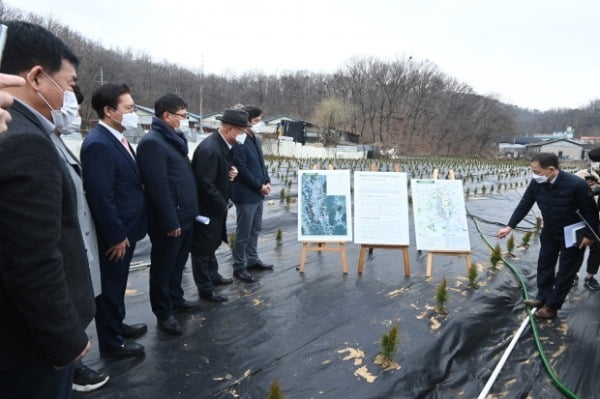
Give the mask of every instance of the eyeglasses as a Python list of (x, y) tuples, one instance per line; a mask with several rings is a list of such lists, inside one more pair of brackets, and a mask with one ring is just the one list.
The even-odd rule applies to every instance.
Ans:
[(186, 114), (175, 113), (169, 112), (170, 114), (179, 116), (180, 117), (184, 119), (189, 119), (189, 114), (185, 113)]

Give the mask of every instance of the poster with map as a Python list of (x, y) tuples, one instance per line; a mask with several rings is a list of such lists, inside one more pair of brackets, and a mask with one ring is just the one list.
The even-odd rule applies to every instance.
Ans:
[(462, 251), (471, 251), (464, 199), (462, 180), (455, 180), (411, 179), (411, 186), (416, 242), (417, 250)]
[(355, 171), (354, 176), (354, 242), (358, 244), (403, 245), (410, 245), (407, 179), (406, 173), (392, 172)]
[(352, 222), (350, 188), (350, 170), (300, 170), (298, 177), (299, 184), (298, 207), (298, 237), (299, 241), (335, 242), (352, 241)]

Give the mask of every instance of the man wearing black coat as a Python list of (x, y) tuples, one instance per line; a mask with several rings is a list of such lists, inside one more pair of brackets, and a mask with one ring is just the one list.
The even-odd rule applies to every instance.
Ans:
[(218, 264), (215, 252), (222, 242), (227, 242), (226, 220), (231, 192), (231, 183), (237, 176), (237, 170), (233, 165), (233, 154), (231, 149), (236, 143), (236, 137), (243, 135), (243, 129), (248, 126), (248, 115), (244, 110), (227, 109), (219, 119), (222, 123), (219, 129), (200, 143), (194, 152), (192, 164), (198, 190), (199, 214), (209, 219), (195, 222), (192, 247), (192, 266), (195, 282), (198, 288), (200, 297), (213, 302), (223, 302), (228, 300), (225, 296), (215, 294), (214, 285), (230, 284), (233, 280), (224, 278), (218, 273)]
[(188, 155), (188, 142), (182, 130), (187, 123), (187, 104), (176, 94), (168, 94), (155, 101), (155, 116), (152, 121), (151, 130), (143, 137), (138, 146), (137, 159), (145, 189), (150, 210), (150, 222), (149, 233), (152, 244), (150, 274), (150, 298), (152, 309), (158, 320), (158, 328), (171, 335), (178, 335), (182, 333), (181, 326), (173, 314), (174, 311), (190, 311), (198, 308), (198, 303), (186, 301), (183, 296), (182, 275), (190, 251), (194, 219), (198, 213), (197, 191), (194, 177)]
[[(591, 245), (598, 230), (598, 210), (591, 191), (585, 181), (576, 176), (560, 171), (558, 157), (552, 153), (539, 153), (534, 156), (531, 163), (533, 177), (522, 198), (506, 226), (499, 231), (497, 235), (501, 239), (509, 234), (527, 214), (535, 202), (541, 211), (544, 223), (540, 236), (540, 249), (537, 268), (537, 285), (538, 291), (536, 299), (524, 301), (529, 306), (537, 308), (536, 317), (546, 319), (554, 318), (564, 302), (583, 259), (585, 248)], [(581, 222), (578, 211), (594, 231), (585, 230), (583, 239), (574, 246), (566, 248), (564, 237), (564, 227)], [(555, 275), (555, 266), (558, 258), (558, 271)]]
[(53, 130), (64, 126), (73, 115), (65, 99), (70, 97), (77, 78), (78, 59), (56, 36), (40, 26), (19, 21), (9, 21), (8, 34), (1, 72), (21, 75), (26, 81), (25, 86), (6, 90), (16, 99), (9, 111), (13, 117), (7, 132), (0, 140), (0, 313), (3, 317), (0, 332), (0, 397), (5, 398), (70, 398), (73, 375), (73, 364), (91, 348), (85, 329), (95, 314), (94, 298), (87, 257), (78, 221), (75, 188), (66, 165), (60, 158), (49, 136)]

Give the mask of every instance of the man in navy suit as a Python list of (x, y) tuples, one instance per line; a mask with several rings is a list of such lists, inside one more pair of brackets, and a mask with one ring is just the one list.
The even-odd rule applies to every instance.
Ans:
[(174, 316), (173, 312), (192, 311), (199, 307), (198, 302), (191, 302), (184, 299), (182, 286), (182, 275), (190, 250), (194, 220), (198, 213), (198, 205), (196, 185), (188, 154), (188, 142), (182, 130), (188, 117), (186, 109), (187, 105), (180, 97), (174, 94), (166, 94), (155, 102), (155, 116), (152, 120), (151, 129), (142, 139), (138, 147), (138, 161), (147, 195), (150, 211), (150, 226), (149, 233), (152, 244), (150, 274), (150, 298), (152, 309), (157, 318), (157, 325), (160, 330), (172, 335), (178, 335), (182, 333), (181, 325)]
[(92, 106), (99, 118), (99, 124), (89, 132), (82, 145), (81, 156), (84, 186), (97, 231), (100, 261), (102, 294), (96, 298), (97, 311), (96, 320), (100, 352), (102, 357), (124, 357), (144, 355), (144, 346), (125, 339), (134, 339), (144, 334), (147, 330), (146, 324), (130, 325), (123, 323), (125, 316), (124, 298), (130, 263), (136, 243), (145, 236), (147, 229), (147, 213), (141, 175), (137, 165), (134, 152), (123, 133), (126, 129), (137, 127), (137, 117), (129, 87), (124, 84), (109, 83), (99, 87), (92, 95)]
[(14, 104), (9, 109), (12, 119), (7, 132), (0, 139), (0, 312), (2, 319), (0, 330), (0, 395), (3, 399), (24, 398), (33, 399), (70, 397), (73, 378), (73, 364), (89, 350), (90, 343), (84, 330), (93, 318), (95, 307), (87, 257), (78, 221), (76, 191), (67, 166), (59, 157), (50, 137), (53, 131), (64, 126), (74, 114), (68, 106), (77, 78), (78, 59), (62, 41), (41, 26), (21, 21), (8, 21), (8, 34), (1, 72), (20, 75), (26, 82), (24, 86), (7, 90), (14, 98)]
[[(233, 253), (234, 262), (233, 267), (234, 271), (251, 270), (273, 270), (273, 264), (266, 264), (259, 259), (257, 249), (258, 237), (262, 224), (263, 203), (264, 197), (271, 192), (270, 179), (265, 164), (260, 142), (250, 127), (246, 137), (239, 146), (234, 147), (234, 163), (238, 169), (238, 177), (233, 184), (232, 199), (236, 207), (237, 219), (236, 238)], [(253, 127), (261, 121), (262, 110), (258, 107), (249, 105), (242, 108), (249, 114), (249, 122)], [(242, 282), (250, 282), (255, 279), (249, 272), (238, 276)]]

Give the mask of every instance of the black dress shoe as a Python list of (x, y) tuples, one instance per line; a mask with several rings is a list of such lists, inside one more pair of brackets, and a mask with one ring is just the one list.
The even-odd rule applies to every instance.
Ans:
[(259, 270), (260, 271), (272, 270), (274, 269), (274, 265), (272, 264), (266, 264), (260, 261), (248, 266), (247, 265), (247, 269)]
[(119, 347), (109, 351), (105, 351), (100, 353), (101, 357), (106, 358), (117, 358), (136, 357), (140, 357), (145, 355), (144, 346), (135, 342), (126, 342)]
[(200, 293), (199, 295), (201, 298), (211, 302), (224, 302), (228, 301), (228, 297), (220, 295), (213, 293), (215, 292), (211, 292), (209, 293)]
[(192, 312), (197, 310), (201, 308), (200, 302), (198, 301), (192, 301), (182, 300), (184, 301), (178, 304), (173, 307), (173, 311), (176, 313)]
[(178, 335), (182, 334), (182, 329), (180, 323), (176, 320), (174, 316), (171, 316), (164, 320), (158, 319), (157, 324), (158, 329), (168, 334), (173, 335)]
[(211, 278), (212, 284), (215, 286), (219, 286), (228, 285), (233, 283), (233, 279), (231, 278), (226, 278), (220, 275), (219, 275), (216, 277)]
[(256, 280), (247, 270), (243, 269), (241, 270), (237, 270), (233, 272), (234, 277), (244, 282), (249, 283), (255, 282)]
[(130, 325), (123, 323), (123, 327), (122, 329), (121, 336), (122, 336), (127, 339), (134, 339), (139, 337), (143, 335), (147, 332), (147, 328), (146, 324), (141, 323), (139, 324)]

